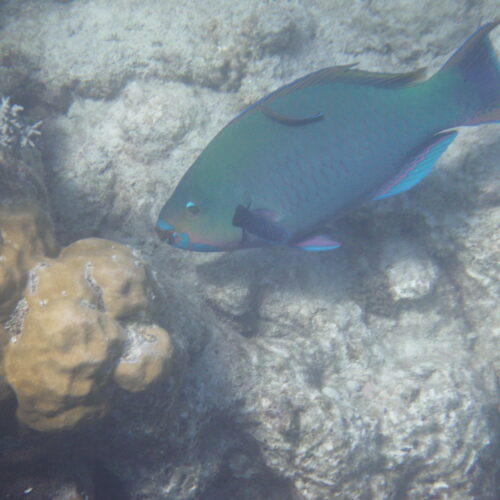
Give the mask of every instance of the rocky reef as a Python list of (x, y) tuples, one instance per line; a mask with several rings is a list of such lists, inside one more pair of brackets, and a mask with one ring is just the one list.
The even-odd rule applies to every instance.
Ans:
[[(161, 206), (207, 141), (244, 106), (291, 79), (327, 65), (357, 62), (363, 69), (400, 72), (427, 65), (433, 73), (477, 26), (498, 16), (497, 2), (376, 0), (371, 2), (279, 0), (274, 2), (173, 2), (7, 0), (0, 3), (0, 95), (4, 95), (0, 129), (12, 139), (0, 139), (0, 311), (2, 360), (0, 364), (0, 497), (61, 499), (69, 492), (92, 499), (169, 500), (292, 500), (460, 498), (466, 500), (496, 500), (500, 494), (500, 349), (499, 266), (498, 125), (464, 130), (424, 183), (406, 194), (370, 205), (337, 222), (334, 230), (343, 247), (323, 256), (279, 248), (210, 255), (177, 251), (157, 241), (151, 226)], [(500, 44), (499, 28), (490, 37), (498, 51)]]

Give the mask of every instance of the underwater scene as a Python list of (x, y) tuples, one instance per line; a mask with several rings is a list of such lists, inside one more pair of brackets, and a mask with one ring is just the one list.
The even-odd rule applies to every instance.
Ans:
[(496, 500), (500, 499), (500, 7), (498, 0), (176, 0), (0, 0), (0, 500)]

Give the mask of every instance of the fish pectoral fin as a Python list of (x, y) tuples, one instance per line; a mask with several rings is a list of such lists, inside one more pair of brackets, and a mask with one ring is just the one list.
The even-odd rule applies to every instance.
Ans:
[(233, 216), (232, 223), (235, 227), (239, 227), (251, 234), (270, 242), (277, 243), (284, 243), (287, 238), (287, 232), (276, 222), (277, 216), (274, 212), (266, 210), (251, 210), (240, 205), (238, 205)]
[(264, 115), (269, 118), (285, 125), (292, 126), (299, 126), (304, 125), (318, 121), (323, 119), (324, 115), (320, 112), (307, 116), (299, 117), (301, 116), (294, 116), (282, 114), (273, 110), (269, 107), (261, 106), (261, 110)]
[(333, 239), (329, 236), (325, 234), (317, 234), (311, 235), (295, 243), (293, 246), (302, 250), (307, 251), (326, 251), (335, 249), (341, 246), (341, 244)]
[(372, 200), (380, 200), (403, 192), (411, 189), (426, 177), (431, 171), (433, 167), (440, 157), (457, 136), (457, 131), (450, 131), (437, 134), (416, 149), (411, 155), (395, 178), (386, 183), (376, 194)]

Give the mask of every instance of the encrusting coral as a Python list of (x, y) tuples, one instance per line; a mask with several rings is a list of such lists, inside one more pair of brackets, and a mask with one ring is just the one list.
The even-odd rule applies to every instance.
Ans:
[[(105, 413), (106, 408), (104, 391), (108, 377), (119, 355), (123, 337), (121, 327), (105, 314), (80, 303), (77, 297), (65, 297), (43, 303), (44, 299), (32, 295), (19, 340), (7, 346), (5, 364), (8, 381), (16, 393), (18, 402), (17, 417), (31, 427), (40, 430), (54, 430), (73, 426), (84, 418), (98, 417)], [(37, 307), (33, 307), (36, 300), (40, 302)]]
[(16, 394), (18, 402), (17, 415), (20, 420), (34, 429), (46, 431), (70, 428), (82, 421), (101, 416), (106, 412), (113, 378), (124, 389), (135, 392), (146, 389), (152, 382), (170, 371), (173, 358), (173, 347), (168, 333), (158, 326), (150, 324), (150, 305), (154, 297), (150, 278), (142, 262), (125, 246), (111, 241), (99, 239), (88, 239), (78, 241), (62, 250), (58, 258), (41, 260), (31, 271), (24, 295), (25, 303), (15, 322), (11, 322), (10, 329), (12, 339), (6, 349), (5, 366), (8, 381)]
[(0, 401), (11, 393), (5, 379), (2, 351), (9, 338), (3, 326), (9, 320), (16, 306), (21, 298), (28, 279), (29, 269), (43, 257), (55, 256), (58, 251), (50, 219), (45, 213), (32, 204), (0, 206)]
[(60, 261), (65, 264), (84, 269), (81, 279), (85, 282), (87, 288), (96, 291), (96, 285), (103, 283), (100, 300), (108, 315), (115, 319), (125, 319), (129, 317), (146, 314), (149, 308), (151, 289), (145, 267), (142, 262), (125, 246), (106, 240), (94, 238), (80, 240), (65, 248), (61, 253)]
[[(117, 366), (114, 372), (114, 378), (117, 384), (127, 391), (134, 392), (142, 391), (165, 371), (165, 360), (171, 365), (173, 358), (173, 345), (167, 332), (163, 329), (156, 325), (150, 326), (139, 326), (128, 330), (129, 336), (132, 340)], [(171, 370), (171, 366), (168, 366), (167, 372)]]
[(34, 205), (25, 205), (17, 206), (0, 207), (0, 320), (4, 321), (20, 298), (26, 283), (29, 269), (44, 256), (56, 256), (58, 249), (53, 233), (52, 225), (48, 216)]

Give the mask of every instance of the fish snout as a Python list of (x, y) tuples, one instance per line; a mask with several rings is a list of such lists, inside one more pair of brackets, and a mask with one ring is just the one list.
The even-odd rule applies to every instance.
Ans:
[(172, 230), (162, 229), (161, 227), (155, 226), (155, 231), (157, 234), (160, 240), (168, 243), (169, 244), (173, 244), (175, 240), (175, 232)]
[(171, 245), (175, 245), (178, 235), (179, 234), (175, 232), (175, 228), (161, 219), (158, 220), (155, 226), (155, 230), (160, 240), (166, 242)]
[(169, 244), (177, 248), (188, 249), (190, 245), (190, 239), (187, 233), (180, 233), (175, 231), (173, 226), (170, 225), (161, 220), (159, 220), (155, 226), (155, 230), (161, 241), (164, 241)]

